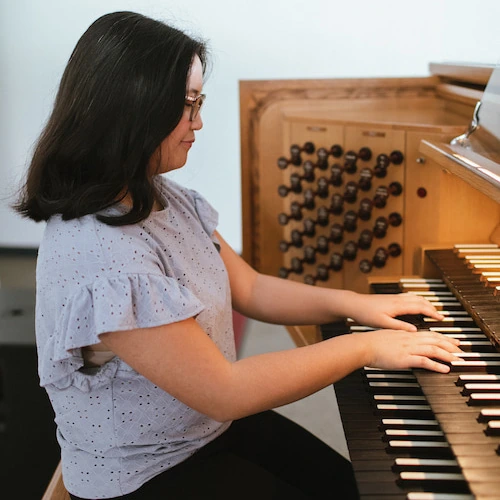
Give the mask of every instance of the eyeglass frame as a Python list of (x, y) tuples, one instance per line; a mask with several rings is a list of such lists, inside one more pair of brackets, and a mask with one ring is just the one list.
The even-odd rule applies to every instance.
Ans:
[(185, 105), (191, 108), (190, 112), (189, 121), (194, 121), (198, 115), (199, 112), (202, 107), (204, 102), (206, 98), (206, 94), (200, 94), (195, 97), (185, 95)]

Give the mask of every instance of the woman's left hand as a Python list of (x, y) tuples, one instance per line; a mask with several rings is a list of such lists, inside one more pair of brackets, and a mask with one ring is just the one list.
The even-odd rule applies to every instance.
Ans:
[(401, 294), (373, 294), (359, 295), (357, 299), (352, 305), (352, 311), (350, 317), (361, 324), (378, 328), (412, 331), (418, 330), (414, 325), (394, 318), (401, 315), (416, 314), (420, 314), (440, 321), (444, 318), (435, 308), (431, 302), (420, 296), (407, 293)]

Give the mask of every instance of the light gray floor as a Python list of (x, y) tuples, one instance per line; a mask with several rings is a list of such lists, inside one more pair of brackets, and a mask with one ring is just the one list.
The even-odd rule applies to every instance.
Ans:
[[(339, 414), (333, 386), (330, 386), (304, 399), (276, 409), (280, 413), (301, 425), (347, 458), (349, 458), (348, 451)], [(257, 354), (296, 348), (287, 331), (283, 326), (272, 325), (248, 319), (245, 329), (245, 333), (239, 354), (241, 358)]]

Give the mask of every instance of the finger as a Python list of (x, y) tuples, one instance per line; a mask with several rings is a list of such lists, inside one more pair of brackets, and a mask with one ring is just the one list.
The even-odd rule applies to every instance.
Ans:
[(386, 328), (388, 329), (397, 330), (401, 330), (409, 332), (417, 332), (417, 327), (414, 325), (410, 323), (392, 318), (390, 318), (387, 322)]
[(421, 368), (432, 371), (445, 374), (450, 372), (450, 366), (441, 362), (434, 360), (424, 356), (413, 356), (413, 358), (411, 366), (417, 368)]
[(460, 340), (451, 338), (446, 338), (441, 340), (440, 340), (438, 344), (441, 348), (445, 349), (452, 353), (460, 353), (464, 351), (459, 347), (460, 345)]
[(435, 332), (430, 332), (433, 336), (438, 346), (447, 350), (450, 352), (464, 352), (460, 348), (460, 340), (455, 338), (445, 336), (439, 333)]
[(411, 294), (407, 294), (408, 298), (414, 302), (413, 306), (416, 308), (414, 312), (415, 314), (419, 313), (437, 320), (442, 321), (444, 317), (432, 304), (432, 303), (423, 297)]
[(450, 350), (447, 349), (435, 344), (424, 344), (417, 347), (414, 353), (419, 355), (424, 356), (433, 360), (442, 362), (450, 364), (453, 361), (458, 361), (462, 359), (457, 356), (458, 352), (456, 351), (456, 347), (451, 344), (445, 347), (450, 347)]
[(423, 314), (428, 317), (430, 317), (439, 321), (441, 321), (446, 317), (440, 313), (435, 309), (433, 308), (429, 310), (426, 310)]
[(433, 304), (424, 298), (422, 298), (422, 301), (420, 307), (420, 314), (435, 319), (439, 321), (442, 321), (445, 317), (432, 305)]
[(415, 353), (449, 362), (458, 360), (462, 358), (457, 357), (463, 352), (457, 344), (456, 339), (451, 339), (440, 337), (429, 336), (424, 334), (420, 335)]
[(448, 337), (440, 333), (427, 330), (418, 330), (417, 333), (422, 344), (426, 344), (424, 343), (434, 344), (450, 352), (463, 352), (460, 348), (460, 340), (452, 337)]

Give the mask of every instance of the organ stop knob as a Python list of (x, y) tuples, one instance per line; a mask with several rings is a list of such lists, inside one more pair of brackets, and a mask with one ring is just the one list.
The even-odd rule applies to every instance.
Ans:
[(331, 255), (330, 262), (330, 267), (335, 271), (339, 271), (342, 269), (343, 265), (343, 257), (340, 253), (336, 252)]
[(286, 169), (290, 163), (295, 166), (300, 166), (302, 163), (301, 152), (306, 152), (304, 153), (311, 154), (315, 152), (315, 145), (311, 142), (307, 142), (301, 147), (295, 144), (290, 147), (290, 152), (291, 158), (281, 157), (278, 159), (277, 164), (280, 169)]
[(331, 198), (330, 210), (331, 210), (333, 214), (338, 215), (339, 215), (343, 212), (344, 198), (343, 196), (338, 193), (335, 193)]
[(357, 213), (354, 211), (350, 210), (345, 213), (344, 218), (344, 227), (347, 232), (352, 232), (356, 231), (357, 227)]
[(384, 248), (383, 247), (379, 247), (376, 251), (374, 256), (372, 262), (375, 267), (380, 268), (384, 267), (386, 263), (389, 256), (389, 252)]
[(358, 216), (361, 220), (366, 221), (370, 219), (371, 217), (373, 205), (372, 201), (368, 198), (365, 198), (361, 200), (360, 205), (358, 212)]
[(344, 247), (343, 257), (347, 260), (351, 261), (355, 260), (355, 259), (357, 255), (358, 246), (356, 242), (351, 240), (351, 241), (347, 242)]
[(373, 238), (373, 234), (371, 230), (365, 229), (360, 234), (358, 242), (358, 245), (360, 249), (365, 250), (369, 249), (371, 246)]
[(330, 233), (330, 238), (333, 243), (341, 243), (343, 239), (344, 227), (338, 223), (336, 223), (331, 226)]
[(358, 185), (359, 189), (363, 191), (368, 191), (371, 189), (372, 185), (372, 180), (373, 174), (370, 168), (363, 168), (360, 172), (360, 177)]

